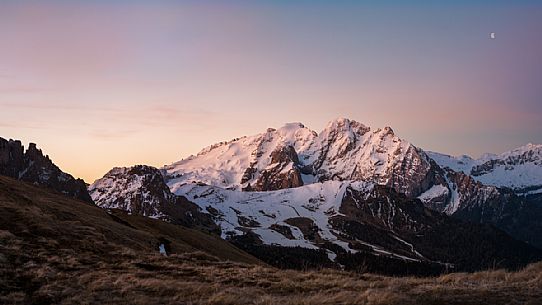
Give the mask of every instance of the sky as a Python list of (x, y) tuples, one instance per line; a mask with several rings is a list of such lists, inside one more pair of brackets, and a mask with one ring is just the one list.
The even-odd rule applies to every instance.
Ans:
[(430, 1), (347, 1), (49, 1), (0, 0), (0, 137), (36, 143), (64, 170), (91, 183), (113, 167), (140, 164), (163, 166), (188, 156), (213, 143), (265, 131), (269, 127), (279, 127), (288, 122), (300, 122), (319, 133), (332, 118), (347, 117), (375, 128), (391, 126), (399, 136), (424, 149), (456, 155), (467, 154), (475, 157), (485, 152), (499, 153), (528, 143), (542, 143), (542, 2), (536, 1)]

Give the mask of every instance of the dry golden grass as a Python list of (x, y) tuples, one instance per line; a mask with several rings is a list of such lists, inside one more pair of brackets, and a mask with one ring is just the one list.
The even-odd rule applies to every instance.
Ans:
[(157, 251), (160, 240), (165, 239), (170, 242), (171, 251), (177, 253), (203, 251), (224, 260), (229, 260), (248, 263), (261, 263), (257, 259), (216, 236), (199, 231), (140, 216), (128, 215), (120, 211), (116, 211), (109, 214), (104, 210), (90, 204), (72, 199), (53, 192), (5, 177), (0, 176), (0, 229), (20, 237), (32, 246), (37, 242), (42, 242), (46, 244), (40, 246), (52, 251), (56, 249), (70, 249), (74, 251), (89, 251), (98, 255), (112, 251), (118, 247), (124, 246), (131, 249), (145, 251)]
[(253, 304), (442, 304), (542, 304), (542, 264), (534, 264), (518, 272), (508, 272), (500, 270), (481, 272), (470, 274), (460, 273), (431, 278), (395, 278), (366, 274), (356, 274), (331, 270), (305, 271), (281, 270), (269, 267), (221, 261), (202, 252), (179, 254), (164, 257), (157, 254), (137, 251), (125, 248), (108, 254), (108, 259), (85, 253), (74, 253), (62, 251), (55, 255), (46, 251), (37, 254), (22, 265), (6, 263), (6, 258), (21, 250), (21, 240), (5, 231), (0, 231), (4, 255), (0, 256), (1, 266), (11, 268), (11, 276), (3, 279), (0, 304), (230, 304), (234, 305)]
[[(148, 219), (119, 215), (125, 223), (120, 223), (98, 208), (71, 200), (67, 201), (62, 197), (0, 178), (0, 304), (218, 304), (224, 305), (265, 304), (396, 304), (400, 305), (421, 304), (542, 304), (542, 263), (534, 264), (518, 272), (498, 270), (467, 274), (463, 273), (449, 274), (434, 278), (392, 277), (344, 272), (333, 270), (303, 271), (281, 270), (263, 265), (250, 256), (213, 237)], [(165, 257), (156, 252), (156, 237), (170, 238), (175, 254)], [(32, 194), (23, 196), (20, 192), (30, 190)]]

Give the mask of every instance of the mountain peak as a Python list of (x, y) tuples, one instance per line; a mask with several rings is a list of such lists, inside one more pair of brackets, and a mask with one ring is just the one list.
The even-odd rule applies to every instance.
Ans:
[(328, 125), (337, 124), (342, 124), (349, 123), (350, 121), (350, 119), (343, 117), (338, 117), (328, 122)]
[(357, 121), (342, 117), (340, 117), (333, 120), (329, 121), (325, 129), (325, 130), (330, 129), (348, 130), (349, 129), (357, 129), (361, 128), (364, 129), (368, 128), (367, 126)]
[(389, 134), (389, 135), (393, 136), (395, 135), (393, 129), (391, 127), (387, 126), (383, 129), (383, 130), (385, 134)]
[(297, 122), (287, 124), (277, 129), (268, 129), (263, 133), (213, 145), (196, 156), (182, 160), (164, 168), (167, 180), (171, 181), (171, 185), (181, 185), (185, 183), (198, 182), (219, 187), (238, 190), (266, 190), (266, 187), (258, 187), (262, 181), (272, 181), (273, 189), (303, 185), (330, 180), (350, 180), (375, 182), (379, 184), (399, 184), (397, 177), (404, 176), (402, 182), (402, 191), (408, 194), (417, 194), (426, 189), (424, 180), (430, 166), (424, 155), (417, 152), (417, 148), (396, 136), (390, 126), (370, 132), (371, 128), (359, 122), (345, 118), (338, 118), (329, 122), (326, 128), (319, 134)]
[(528, 144), (516, 148), (510, 151), (503, 153), (502, 155), (522, 154), (529, 151), (535, 151), (542, 150), (542, 144), (538, 144), (528, 143)]
[(305, 125), (299, 122), (291, 122), (283, 125), (280, 129), (300, 129), (305, 128)]
[(276, 130), (276, 133), (282, 137), (287, 143), (285, 144), (291, 144), (296, 141), (297, 138), (311, 136), (317, 136), (316, 132), (308, 128), (303, 124), (299, 122), (294, 122), (290, 123), (285, 123), (283, 126)]

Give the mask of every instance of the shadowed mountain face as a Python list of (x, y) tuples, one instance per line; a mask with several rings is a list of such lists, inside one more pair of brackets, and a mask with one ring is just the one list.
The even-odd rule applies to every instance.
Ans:
[(38, 149), (34, 143), (30, 143), (26, 152), (20, 141), (12, 140), (6, 140), (0, 137), (0, 175), (8, 176), (23, 181), (46, 187), (71, 197), (88, 202), (92, 202), (85, 183), (82, 179), (77, 179), (61, 170), (51, 161), (47, 155), (43, 155), (42, 151)]
[(517, 239), (527, 242), (532, 245), (542, 249), (542, 201), (542, 196), (536, 191), (532, 194), (528, 194), (522, 191), (518, 192), (510, 188), (501, 188), (482, 184), (476, 177), (470, 176), (461, 171), (454, 171), (446, 166), (444, 170), (450, 192), (445, 191), (440, 196), (449, 198), (449, 205), (443, 205), (443, 201), (437, 196), (420, 197), (426, 206), (439, 211), (444, 212), (456, 218), (476, 223), (491, 224), (503, 230)]
[[(382, 230), (387, 230), (400, 237), (399, 241), (403, 244), (404, 253), (413, 252), (419, 257), (432, 261), (448, 262), (452, 263), (460, 270), (466, 270), (470, 271), (498, 266), (513, 268), (520, 266), (526, 261), (536, 261), (541, 259), (542, 251), (514, 239), (504, 232), (490, 225), (464, 222), (426, 208), (419, 200), (409, 198), (385, 187), (377, 186), (369, 196), (363, 196), (359, 192), (353, 191), (347, 192), (341, 207), (341, 211), (345, 216), (340, 217), (351, 222), (357, 222), (363, 225), (371, 224)], [(367, 235), (358, 231), (356, 236), (360, 239)]]

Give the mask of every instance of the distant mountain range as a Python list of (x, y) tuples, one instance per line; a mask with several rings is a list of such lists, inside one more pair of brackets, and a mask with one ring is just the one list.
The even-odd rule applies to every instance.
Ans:
[(519, 194), (530, 195), (542, 193), (542, 145), (527, 144), (527, 145), (515, 149), (498, 155), (492, 154), (485, 154), (478, 159), (474, 159), (465, 155), (459, 157), (455, 157), (438, 153), (428, 152), (428, 155), (438, 163), (442, 167), (449, 168), (457, 172), (462, 172), (473, 177), (476, 180), (487, 185), (493, 185), (498, 187), (509, 188)]
[[(174, 219), (160, 201), (168, 189), (174, 194), (194, 203), (220, 227), (222, 237), (270, 263), (297, 264), (300, 253), (321, 265), (333, 265), (352, 268), (364, 261), (389, 269), (397, 264), (425, 272), (451, 268), (458, 270), (473, 270), (499, 263), (511, 266), (526, 258), (520, 253), (530, 253), (529, 246), (516, 243), (505, 234), (486, 225), (496, 226), (516, 238), (537, 247), (542, 247), (542, 201), (539, 193), (541, 182), (540, 146), (530, 145), (498, 156), (488, 155), (479, 160), (456, 158), (434, 153), (428, 153), (400, 138), (389, 127), (374, 130), (360, 123), (346, 119), (338, 119), (329, 123), (319, 134), (299, 123), (293, 123), (253, 136), (243, 137), (209, 146), (199, 153), (161, 169), (163, 187), (157, 192), (150, 192), (145, 182), (148, 174), (141, 174), (133, 168), (115, 169), (89, 187), (90, 193), (97, 205), (107, 208), (116, 207), (155, 218)], [(129, 186), (114, 181), (136, 181)]]

